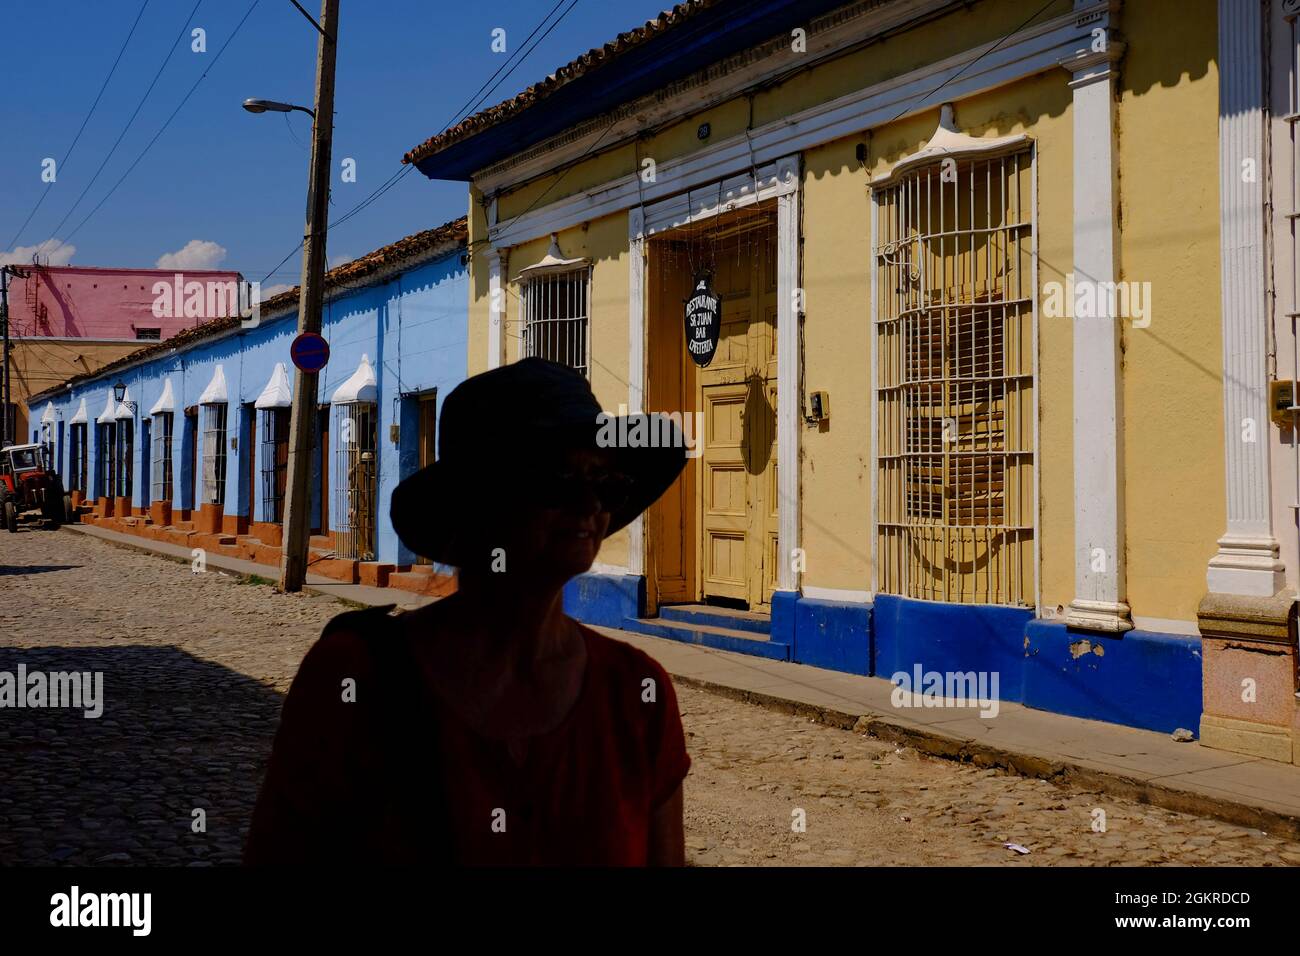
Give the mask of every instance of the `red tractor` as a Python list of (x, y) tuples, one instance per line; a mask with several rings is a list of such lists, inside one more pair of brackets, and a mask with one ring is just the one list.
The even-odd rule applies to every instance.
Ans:
[(55, 527), (74, 518), (70, 495), (65, 493), (60, 478), (50, 462), (48, 447), (40, 444), (10, 445), (0, 451), (0, 509), (5, 527), (12, 533), (17, 532), (19, 517), (37, 511)]

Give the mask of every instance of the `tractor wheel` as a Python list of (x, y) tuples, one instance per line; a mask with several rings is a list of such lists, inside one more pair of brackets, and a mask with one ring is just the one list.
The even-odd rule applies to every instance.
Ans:
[(10, 533), (16, 533), (18, 529), (17, 510), (13, 501), (6, 499), (3, 504), (4, 522), (7, 529)]
[(62, 496), (63, 517), (65, 524), (71, 524), (75, 522), (76, 518), (76, 513), (73, 507), (70, 493)]

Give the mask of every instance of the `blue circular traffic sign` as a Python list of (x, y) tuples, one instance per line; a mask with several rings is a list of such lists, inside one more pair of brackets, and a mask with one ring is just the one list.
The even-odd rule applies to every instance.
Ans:
[(330, 354), (328, 342), (319, 334), (311, 332), (303, 332), (294, 339), (290, 349), (291, 359), (296, 367), (305, 372), (318, 372), (327, 364)]

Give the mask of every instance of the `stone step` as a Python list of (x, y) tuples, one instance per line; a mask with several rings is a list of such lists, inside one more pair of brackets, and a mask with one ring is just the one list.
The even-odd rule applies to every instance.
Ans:
[(685, 604), (683, 605), (661, 605), (659, 611), (660, 620), (706, 625), (769, 636), (771, 628), (770, 614), (703, 604)]
[(788, 644), (771, 640), (769, 635), (731, 628), (659, 618), (625, 618), (622, 626), (626, 629), (659, 637), (778, 660), (790, 660), (790, 648)]

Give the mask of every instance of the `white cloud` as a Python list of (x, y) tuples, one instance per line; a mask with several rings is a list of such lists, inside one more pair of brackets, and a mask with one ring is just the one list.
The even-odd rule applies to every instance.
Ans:
[(17, 246), (10, 252), (0, 252), (0, 264), (13, 264), (17, 265), (32, 264), (34, 254), (38, 254), (41, 264), (56, 266), (68, 265), (77, 248), (61, 240), (52, 238), (33, 246)]
[(156, 268), (170, 270), (206, 270), (215, 269), (226, 258), (227, 250), (215, 242), (195, 239), (190, 241), (178, 251), (164, 254), (156, 261)]
[(351, 262), (356, 257), (346, 254), (339, 254), (328, 258), (328, 268), (332, 269)]
[(286, 292), (294, 288), (294, 286), (286, 283), (276, 283), (274, 284), (260, 287), (261, 301), (265, 301), (276, 295)]

